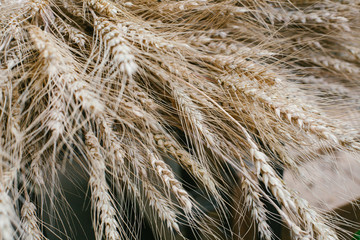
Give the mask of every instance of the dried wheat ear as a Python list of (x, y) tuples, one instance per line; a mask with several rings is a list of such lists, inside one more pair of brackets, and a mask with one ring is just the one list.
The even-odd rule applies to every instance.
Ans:
[[(188, 0), (183, 1), (105, 0), (3, 0), (0, 7), (0, 123), (0, 239), (78, 239), (74, 231), (54, 228), (69, 224), (74, 229), (83, 222), (74, 220), (59, 178), (65, 176), (77, 185), (71, 166), (76, 166), (76, 175), (82, 172), (87, 182), (89, 202), (83, 207), (91, 209), (93, 236), (97, 239), (141, 239), (142, 225), (147, 224), (156, 239), (241, 239), (244, 233), (231, 226), (247, 217), (242, 213), (249, 212), (259, 239), (276, 239), (269, 221), (276, 216), (290, 231), (292, 239), (346, 239), (348, 234), (335, 225), (342, 220), (319, 211), (286, 185), (276, 169), (296, 172), (302, 163), (340, 152), (348, 152), (360, 157), (359, 91), (360, 53), (360, 2), (327, 0), (319, 1), (282, 1), (248, 0), (226, 1)], [(240, 188), (244, 197), (240, 205), (233, 194), (235, 187)], [(266, 202), (274, 205), (277, 213), (270, 212), (265, 206)], [(343, 115), (350, 111), (353, 117)]]

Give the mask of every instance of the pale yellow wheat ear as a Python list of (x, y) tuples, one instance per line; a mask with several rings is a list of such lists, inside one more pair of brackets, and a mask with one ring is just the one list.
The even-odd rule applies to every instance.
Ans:
[[(0, 8), (0, 239), (82, 239), (80, 228), (95, 240), (139, 239), (243, 239), (248, 234), (237, 230), (236, 224), (250, 218), (255, 230), (254, 239), (279, 239), (273, 228), (274, 222), (280, 222), (289, 230), (292, 239), (347, 239), (346, 233), (334, 223), (344, 221), (331, 214), (325, 214), (313, 207), (297, 192), (289, 188), (282, 178), (281, 171), (293, 171), (301, 175), (299, 166), (344, 152), (360, 157), (359, 91), (360, 53), (360, 5), (357, 1), (313, 0), (275, 1), (215, 1), (193, 0), (178, 1), (110, 0), (4, 0)], [(74, 207), (68, 196), (64, 178), (80, 189), (85, 199), (82, 210), (88, 214), (92, 224), (86, 224), (80, 216), (73, 214)], [(78, 186), (77, 175), (84, 175), (86, 186)], [(235, 189), (241, 189), (243, 200), (236, 199)], [(275, 210), (268, 210), (267, 205), (272, 205)]]

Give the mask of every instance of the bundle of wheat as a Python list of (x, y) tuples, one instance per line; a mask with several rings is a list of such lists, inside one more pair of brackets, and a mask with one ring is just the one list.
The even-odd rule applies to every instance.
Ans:
[[(270, 216), (262, 198), (273, 204), (295, 239), (338, 239), (333, 221), (319, 213), (296, 193), (287, 187), (275, 169), (279, 166), (295, 171), (302, 161), (310, 161), (335, 151), (360, 152), (358, 114), (360, 100), (357, 91), (359, 87), (360, 45), (359, 38), (360, 2), (325, 0), (319, 1), (213, 0), (158, 1), (130, 0), (10, 0), (1, 2), (0, 15), (1, 33), (0, 118), (1, 152), (0, 185), (0, 239), (47, 239), (43, 232), (51, 228), (43, 218), (47, 198), (53, 205), (62, 197), (58, 176), (60, 172), (66, 174), (67, 165), (76, 163), (87, 172), (91, 199), (93, 226), (96, 239), (139, 239), (142, 217), (149, 220), (154, 235), (159, 238), (186, 238), (184, 227), (191, 228), (192, 238), (221, 239), (241, 234), (230, 229), (226, 216), (230, 205), (232, 169), (239, 174), (245, 199), (242, 208), (250, 212), (262, 239), (275, 239), (268, 223)], [(196, 191), (214, 205), (219, 216), (217, 220), (209, 216), (190, 190)], [(178, 166), (192, 177), (197, 186), (187, 186), (172, 166)], [(264, 184), (275, 198), (270, 198), (259, 184)], [(342, 117), (346, 111), (352, 112), (354, 117)], [(130, 209), (136, 217), (129, 217), (126, 213)]]

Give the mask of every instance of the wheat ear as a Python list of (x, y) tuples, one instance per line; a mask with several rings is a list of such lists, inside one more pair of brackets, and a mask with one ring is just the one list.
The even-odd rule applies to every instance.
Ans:
[(54, 115), (49, 128), (61, 133), (64, 129), (55, 129), (54, 126), (62, 128), (65, 125), (64, 122), (57, 122), (60, 120), (64, 121), (65, 119), (59, 116), (63, 116), (65, 107), (63, 101), (67, 97), (63, 96), (65, 87), (68, 88), (69, 92), (74, 95), (75, 99), (79, 102), (84, 109), (93, 114), (99, 114), (103, 111), (104, 107), (96, 93), (90, 90), (91, 89), (86, 81), (82, 80), (81, 74), (77, 72), (76, 65), (76, 61), (73, 59), (71, 54), (65, 49), (61, 49), (59, 45), (56, 42), (52, 41), (52, 37), (37, 27), (31, 26), (28, 31), (29, 31), (30, 37), (33, 41), (35, 46), (41, 54), (40, 56), (46, 60), (45, 65), (45, 70), (49, 77), (55, 81), (55, 96), (60, 96), (53, 106), (53, 110), (57, 112)]
[(172, 95), (176, 101), (177, 107), (182, 113), (181, 117), (185, 120), (185, 124), (187, 124), (197, 131), (197, 133), (201, 135), (205, 140), (205, 144), (209, 146), (216, 146), (216, 139), (209, 129), (204, 123), (205, 120), (203, 115), (199, 108), (192, 100), (190, 96), (186, 93), (182, 87), (175, 83), (171, 83)]
[(104, 163), (104, 160), (100, 151), (100, 146), (98, 140), (92, 132), (87, 132), (85, 138), (86, 147), (88, 151), (90, 160), (90, 177), (89, 182), (92, 192), (92, 203), (94, 210), (94, 229), (96, 229), (96, 239), (100, 240), (104, 237), (110, 240), (115, 240), (120, 239), (120, 235), (118, 231), (121, 229), (116, 216), (117, 214), (112, 198), (109, 193), (109, 188), (106, 182), (106, 174), (105, 176), (106, 167)]
[(56, 25), (56, 30), (63, 35), (67, 36), (69, 40), (73, 43), (77, 44), (80, 48), (84, 48), (86, 43), (88, 42), (88, 38), (82, 31), (68, 23), (67, 21), (64, 21), (56, 19), (54, 25), (55, 27)]
[(153, 169), (158, 175), (163, 182), (172, 192), (176, 197), (184, 209), (185, 213), (190, 213), (193, 206), (192, 202), (190, 199), (190, 195), (183, 189), (182, 185), (175, 177), (173, 173), (165, 162), (157, 157), (154, 153), (149, 153), (149, 160), (151, 165)]
[(120, 11), (121, 10), (117, 7), (115, 5), (112, 1), (106, 0), (84, 0), (83, 2), (90, 7), (99, 13), (107, 15), (109, 17), (115, 17)]
[(260, 234), (261, 238), (262, 238), (266, 240), (271, 240), (273, 235), (271, 232), (270, 227), (267, 222), (268, 220), (267, 215), (267, 211), (265, 208), (263, 203), (260, 199), (261, 195), (249, 180), (243, 177), (242, 176), (241, 183), (241, 187), (244, 192), (245, 190), (245, 204), (250, 212), (257, 223), (257, 228)]
[[(16, 214), (15, 210), (13, 206), (13, 201), (5, 190), (4, 185), (3, 187), (1, 183), (0, 186), (0, 239), (7, 240), (12, 240), (16, 237), (16, 233), (15, 229), (19, 226), (20, 222)], [(2, 177), (1, 174), (0, 177)]]
[[(291, 212), (298, 213), (299, 211), (304, 218), (299, 218), (306, 222), (305, 230), (311, 237), (315, 235), (322, 238), (327, 239), (338, 239), (335, 232), (328, 226), (324, 224), (324, 221), (320, 215), (315, 211), (310, 208), (306, 204), (302, 204), (304, 200), (292, 194), (285, 188), (283, 184), (274, 170), (269, 164), (266, 155), (259, 151), (255, 148), (251, 149), (251, 154), (255, 165), (258, 178), (262, 179), (266, 187), (271, 190), (272, 193), (281, 204), (287, 209)], [(288, 227), (293, 228), (291, 225)], [(297, 229), (294, 233), (296, 234)]]
[(327, 126), (318, 120), (314, 119), (309, 116), (298, 107), (287, 103), (280, 103), (279, 101), (275, 101), (259, 88), (257, 84), (249, 81), (244, 81), (247, 79), (241, 79), (236, 76), (231, 77), (219, 78), (219, 83), (227, 88), (232, 91), (236, 92), (243, 93), (253, 98), (262, 103), (267, 107), (272, 110), (274, 114), (278, 117), (291, 123), (295, 123), (299, 127), (305, 130), (308, 130), (314, 133), (320, 137), (325, 139), (330, 140), (338, 144), (339, 141), (336, 135), (329, 130)]
[(215, 181), (208, 170), (206, 168), (202, 167), (200, 163), (194, 159), (189, 153), (184, 150), (179, 148), (175, 142), (170, 139), (170, 138), (163, 134), (157, 134), (153, 136), (153, 137), (158, 147), (165, 152), (169, 153), (177, 159), (179, 163), (186, 167), (186, 168), (194, 177), (198, 179), (200, 183), (204, 184), (205, 186), (212, 194), (217, 195), (218, 191), (216, 187)]
[[(36, 81), (41, 81), (43, 77), (45, 84), (49, 86), (50, 90), (50, 103), (48, 117), (46, 124), (47, 127), (52, 133), (53, 140), (56, 140), (64, 134), (66, 122), (66, 114), (65, 91), (63, 76), (66, 70), (66, 61), (59, 51), (56, 43), (52, 41), (52, 37), (37, 27), (31, 26), (28, 30), (31, 39), (40, 55), (40, 59), (42, 60), (42, 69), (45, 73), (42, 77), (40, 72), (40, 75)], [(39, 84), (38, 82), (35, 86)]]
[(344, 31), (351, 31), (350, 27), (348, 24), (349, 20), (345, 17), (341, 16), (336, 16), (336, 14), (332, 12), (325, 10), (314, 11), (309, 13), (302, 11), (297, 10), (291, 11), (281, 10), (277, 9), (272, 13), (271, 13), (269, 17), (272, 22), (276, 21), (280, 22), (284, 22), (287, 24), (300, 24), (298, 23), (305, 24), (312, 24), (317, 27), (324, 26), (322, 27), (329, 28), (340, 29)]
[(359, 68), (355, 65), (351, 63), (337, 59), (333, 58), (334, 57), (322, 56), (314, 55), (309, 59), (315, 64), (323, 67), (326, 69), (328, 68), (336, 71), (342, 74), (352, 74), (356, 75), (360, 73), (360, 72)]
[(32, 203), (27, 200), (25, 200), (21, 209), (21, 224), (23, 231), (24, 229), (24, 234), (23, 239), (28, 240), (43, 240), (48, 239), (43, 236), (38, 223), (39, 221), (36, 215), (36, 206)]
[(176, 218), (176, 214), (174, 210), (169, 206), (168, 202), (156, 188), (146, 180), (144, 179), (142, 183), (145, 193), (146, 198), (149, 199), (149, 205), (154, 209), (158, 216), (162, 221), (166, 222), (168, 228), (173, 230), (181, 234), (177, 219)]
[[(274, 169), (270, 166), (268, 157), (262, 152), (260, 150), (251, 137), (246, 129), (239, 123), (235, 121), (238, 125), (239, 129), (243, 134), (246, 141), (250, 148), (250, 154), (255, 166), (256, 172), (256, 176), (263, 181), (265, 185), (288, 212), (296, 213), (298, 210), (303, 211), (309, 213), (310, 209), (308, 209), (301, 205), (296, 204), (295, 199), (301, 199), (296, 196), (288, 191), (282, 181), (276, 173)], [(330, 236), (332, 237), (336, 237), (328, 226), (324, 225), (320, 216), (314, 211), (311, 213), (314, 214), (312, 218), (309, 218), (305, 221), (310, 221), (312, 225), (317, 225), (316, 229), (318, 230), (317, 235), (324, 237)], [(298, 237), (304, 237), (307, 231), (309, 235), (311, 229), (305, 229), (306, 232), (302, 231), (284, 212), (279, 209), (283, 217), (286, 217), (286, 221), (288, 225), (294, 234)], [(231, 118), (233, 121), (235, 120)]]
[(275, 85), (283, 81), (281, 74), (276, 74), (272, 71), (270, 66), (263, 66), (255, 61), (249, 60), (246, 59), (246, 54), (237, 53), (229, 56), (219, 55), (210, 56), (206, 55), (202, 55), (201, 58), (204, 61), (212, 64), (218, 68), (217, 70), (221, 73), (225, 70), (229, 73), (228, 76), (233, 74), (235, 72), (242, 76), (259, 82), (260, 83), (265, 83), (270, 86)]
[(125, 73), (129, 78), (136, 72), (137, 66), (134, 55), (131, 54), (131, 50), (127, 41), (123, 36), (124, 35), (120, 28), (104, 18), (96, 18), (94, 24), (96, 30), (102, 40), (105, 44), (105, 52), (109, 52), (112, 57), (112, 61), (108, 62), (115, 66), (113, 67), (118, 67), (120, 71)]
[[(11, 135), (11, 141), (9, 141), (9, 150), (8, 152), (12, 155), (9, 158), (9, 163), (8, 168), (4, 167), (3, 173), (4, 185), (6, 190), (10, 190), (13, 184), (17, 184), (16, 182), (17, 174), (21, 166), (22, 150), (22, 146), (24, 139), (24, 133), (21, 129), (20, 122), (21, 124), (21, 109), (19, 101), (20, 101), (19, 96), (18, 88), (14, 88), (12, 92), (13, 93), (11, 99), (11, 105), (10, 109), (12, 109), (11, 114), (8, 118)], [(3, 157), (4, 160), (8, 157)], [(5, 103), (2, 104), (5, 106)]]

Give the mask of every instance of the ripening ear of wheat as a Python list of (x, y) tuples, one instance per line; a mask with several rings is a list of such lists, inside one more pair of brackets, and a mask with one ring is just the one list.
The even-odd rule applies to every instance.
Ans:
[[(339, 239), (332, 221), (312, 207), (294, 191), (288, 188), (276, 171), (277, 166), (296, 171), (299, 164), (339, 151), (360, 153), (358, 110), (360, 106), (359, 86), (360, 58), (360, 3), (356, 0), (289, 1), (241, 0), (214, 1), (198, 0), (173, 1), (113, 0), (10, 0), (1, 2), (0, 133), (1, 137), (0, 152), (0, 239), (47, 239), (43, 231), (48, 227), (43, 220), (45, 199), (55, 204), (61, 196), (58, 174), (67, 170), (67, 165), (76, 163), (87, 172), (94, 233), (97, 240), (138, 239), (140, 226), (132, 227), (132, 223), (125, 213), (129, 207), (140, 220), (143, 216), (151, 223), (153, 234), (162, 240), (166, 231), (168, 238), (185, 238), (184, 227), (190, 228), (195, 239), (222, 239), (221, 230), (228, 228), (226, 216), (232, 191), (227, 169), (234, 169), (240, 176), (241, 188), (245, 197), (240, 211), (249, 211), (261, 237), (268, 240), (275, 239), (268, 223), (269, 217), (263, 198), (272, 203), (295, 239)], [(173, 168), (175, 163), (190, 175), (198, 186), (192, 186), (217, 207), (219, 219), (211, 219)], [(274, 200), (264, 192), (261, 183), (273, 194)], [(229, 236), (237, 236), (242, 233), (232, 231)], [(354, 117), (344, 116), (347, 112), (352, 112)]]

